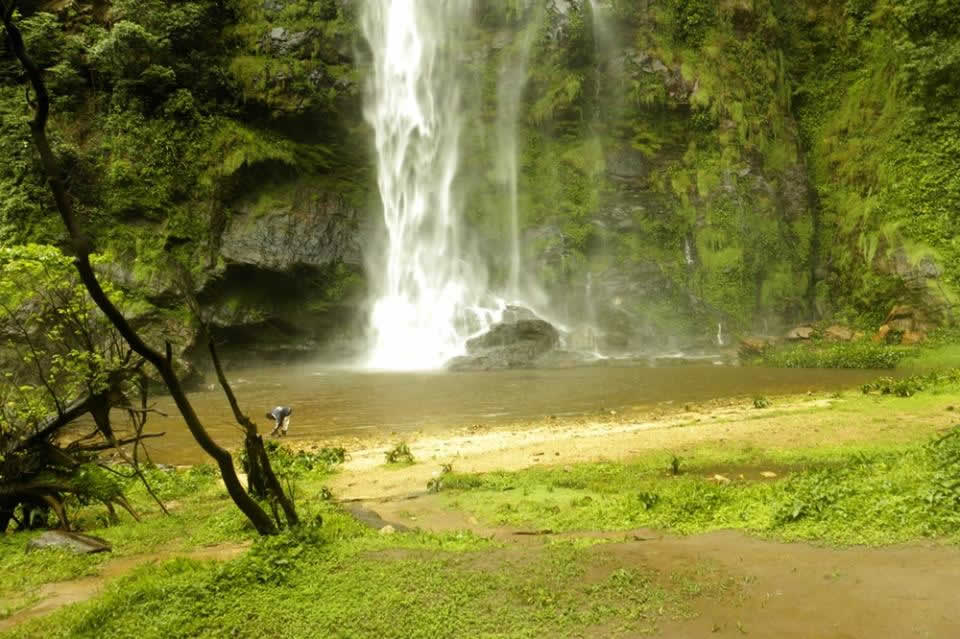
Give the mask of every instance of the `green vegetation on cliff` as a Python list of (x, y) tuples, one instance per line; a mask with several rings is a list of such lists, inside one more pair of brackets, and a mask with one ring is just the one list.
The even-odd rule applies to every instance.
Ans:
[[(356, 83), (348, 66), (352, 27), (331, 2), (274, 3), (283, 10), (249, 0), (167, 2), (162, 0), (117, 0), (106, 5), (83, 2), (68, 3), (52, 15), (27, 2), (21, 3), (23, 29), (27, 47), (42, 66), (54, 101), (51, 137), (68, 173), (76, 208), (95, 230), (99, 250), (108, 256), (107, 272), (120, 286), (143, 295), (155, 308), (154, 314), (183, 313), (171, 256), (187, 267), (199, 291), (216, 284), (207, 297), (219, 298), (219, 288), (230, 287), (231, 274), (219, 249), (238, 205), (262, 192), (292, 184), (300, 191), (313, 181), (315, 196), (298, 195), (299, 201), (322, 200), (331, 183), (330, 168), (336, 160), (341, 198), (356, 200), (356, 173), (364, 170), (355, 146), (345, 145), (346, 132), (337, 114), (341, 104), (356, 99)], [(29, 137), (22, 71), (5, 48), (0, 48), (0, 138), (12, 155), (0, 170), (0, 242), (6, 245), (27, 242), (59, 243), (60, 233)], [(284, 275), (302, 260), (326, 270), (317, 288), (302, 287), (304, 298), (318, 304), (342, 301), (328, 295), (354, 276), (342, 268), (343, 250), (319, 256), (292, 254), (289, 264), (265, 266)], [(271, 308), (252, 307), (250, 317), (264, 316)], [(190, 344), (189, 329), (177, 340), (183, 348)], [(323, 122), (320, 126), (304, 127), (306, 121)]]
[[(725, 333), (773, 332), (790, 323), (827, 317), (874, 329), (894, 303), (914, 303), (940, 324), (954, 320), (957, 292), (960, 123), (955, 79), (960, 49), (956, 12), (944, 1), (703, 0), (524, 2), (488, 0), (474, 6), (474, 27), (463, 42), (465, 128), (458, 184), (480, 253), (487, 255), (494, 287), (508, 277), (501, 255), (511, 209), (511, 154), (517, 150), (516, 195), (527, 279), (562, 301), (573, 320), (594, 318), (614, 349), (662, 345), (664, 336), (681, 336), (680, 346), (708, 343), (721, 323)], [(71, 191), (113, 264), (110, 274), (122, 288), (135, 289), (160, 311), (178, 313), (181, 305), (167, 261), (171, 254), (189, 267), (204, 305), (239, 304), (236, 293), (252, 270), (265, 294), (243, 297), (245, 313), (221, 314), (214, 324), (228, 338), (246, 342), (259, 330), (272, 339), (327, 339), (338, 333), (363, 293), (361, 230), (377, 199), (359, 101), (367, 60), (354, 3), (304, 0), (117, 0), (107, 3), (22, 3), (24, 36), (43, 67), (54, 96), (53, 137), (69, 171)], [(0, 50), (0, 139), (9, 157), (0, 169), (0, 243), (60, 240), (28, 137), (21, 73), (5, 48)], [(309, 313), (270, 303), (270, 290), (296, 289)], [(308, 234), (321, 238), (314, 244), (295, 244), (285, 259), (251, 247), (291, 242)]]
[[(960, 45), (952, 9), (932, 0), (829, 3), (672, 0), (652, 3), (572, 3), (564, 14), (549, 2), (546, 10), (518, 15), (509, 2), (483, 24), (496, 54), (484, 72), (497, 77), (505, 66), (527, 63), (530, 72), (520, 111), (520, 211), (529, 242), (530, 269), (553, 291), (583, 290), (588, 272), (603, 294), (594, 293), (602, 321), (613, 313), (608, 301), (622, 297), (636, 324), (649, 324), (656, 334), (689, 331), (712, 336), (719, 320), (734, 330), (771, 330), (784, 322), (836, 316), (874, 329), (895, 302), (915, 303), (943, 322), (952, 320), (956, 295), (957, 179), (954, 67)], [(504, 209), (502, 198), (477, 196), (475, 217), (495, 221)], [(526, 62), (523, 43), (531, 24), (540, 26)], [(491, 94), (484, 103), (490, 127), (497, 102)], [(485, 130), (475, 131), (478, 141), (491, 138)], [(490, 192), (485, 181), (476, 190)]]
[(845, 313), (852, 319), (862, 315), (877, 324), (892, 298), (915, 302), (945, 321), (954, 320), (960, 260), (960, 216), (960, 166), (960, 93), (955, 78), (960, 69), (960, 15), (949, 3), (932, 0), (850, 0), (844, 3), (802, 3), (791, 11), (788, 53), (796, 79), (795, 112), (807, 147), (811, 177), (819, 202), (822, 284), (818, 299), (821, 313)]

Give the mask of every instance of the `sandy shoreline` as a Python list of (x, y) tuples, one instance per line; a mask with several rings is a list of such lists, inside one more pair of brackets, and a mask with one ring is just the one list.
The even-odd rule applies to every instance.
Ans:
[[(297, 447), (345, 446), (350, 457), (329, 484), (339, 499), (374, 500), (424, 491), (428, 481), (439, 473), (442, 465), (449, 464), (459, 472), (483, 472), (606, 460), (623, 460), (653, 451), (662, 451), (665, 457), (703, 445), (726, 447), (791, 448), (873, 441), (904, 441), (951, 425), (951, 414), (942, 409), (918, 410), (916, 406), (896, 404), (879, 414), (856, 418), (842, 408), (845, 403), (871, 401), (859, 398), (851, 400), (823, 395), (773, 397), (773, 407), (760, 410), (754, 408), (751, 400), (743, 398), (717, 400), (693, 406), (663, 406), (649, 412), (629, 415), (610, 414), (577, 418), (551, 419), (501, 426), (479, 426), (405, 436), (381, 437), (376, 439), (334, 438), (301, 444)], [(386, 466), (383, 454), (402, 439), (408, 444), (417, 463), (409, 466)]]

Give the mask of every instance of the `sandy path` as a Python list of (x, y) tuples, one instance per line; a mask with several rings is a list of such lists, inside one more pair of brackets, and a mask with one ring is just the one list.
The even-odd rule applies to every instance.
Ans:
[(838, 409), (848, 400), (819, 397), (775, 398), (775, 409), (755, 410), (749, 400), (721, 400), (694, 407), (662, 407), (656, 411), (634, 415), (612, 415), (566, 420), (550, 420), (496, 428), (477, 426), (441, 434), (422, 435), (406, 440), (418, 463), (404, 467), (389, 467), (384, 464), (384, 452), (397, 441), (330, 440), (312, 445), (345, 445), (351, 455), (341, 472), (331, 479), (330, 486), (337, 498), (348, 500), (380, 499), (425, 491), (427, 482), (438, 473), (442, 464), (452, 464), (457, 472), (483, 472), (497, 470), (517, 470), (539, 465), (564, 465), (577, 462), (627, 459), (649, 451), (677, 452), (701, 445), (739, 447), (782, 448), (811, 447), (869, 441), (877, 443), (918, 440), (953, 424), (957, 415), (944, 409), (958, 398), (945, 396), (940, 404), (918, 408), (909, 404), (892, 404), (889, 409), (865, 416)]

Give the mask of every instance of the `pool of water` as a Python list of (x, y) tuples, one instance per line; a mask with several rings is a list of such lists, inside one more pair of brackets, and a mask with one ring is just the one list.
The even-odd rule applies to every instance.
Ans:
[[(443, 372), (373, 372), (303, 366), (263, 367), (229, 371), (229, 378), (243, 410), (261, 425), (261, 431), (268, 432), (274, 424), (263, 415), (277, 404), (294, 407), (289, 439), (314, 439), (334, 435), (388, 434), (485, 423), (501, 423), (546, 417), (589, 414), (604, 409), (640, 408), (668, 401), (685, 402), (746, 395), (825, 391), (852, 388), (881, 374), (877, 371), (787, 369), (701, 365), (656, 368), (632, 366), (613, 366), (547, 370), (451, 373)], [(193, 463), (205, 459), (168, 397), (157, 398), (156, 407), (168, 416), (151, 415), (148, 432), (166, 431), (166, 437), (151, 441), (150, 449), (153, 460), (169, 463)], [(218, 386), (189, 395), (196, 411), (215, 439), (224, 446), (237, 446), (243, 437)]]

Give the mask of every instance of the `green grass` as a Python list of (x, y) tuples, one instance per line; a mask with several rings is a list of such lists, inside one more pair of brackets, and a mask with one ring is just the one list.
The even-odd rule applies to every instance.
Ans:
[[(102, 508), (85, 506), (73, 518), (115, 545), (113, 556), (187, 550), (214, 543), (254, 539), (252, 549), (236, 560), (218, 562), (176, 559), (150, 563), (112, 582), (101, 596), (14, 628), (3, 637), (272, 637), (281, 627), (285, 637), (540, 637), (548, 626), (552, 637), (650, 634), (672, 619), (693, 616), (703, 598), (725, 600), (736, 596), (740, 585), (707, 563), (659, 572), (637, 559), (627, 563), (617, 554), (619, 537), (526, 537), (526, 543), (503, 545), (467, 532), (436, 534), (418, 532), (383, 535), (364, 527), (322, 496), (331, 465), (296, 455), (278, 466), (291, 475), (303, 521), (324, 523), (259, 540), (223, 493), (212, 470), (205, 468), (173, 473), (150, 471), (156, 489), (175, 505), (176, 517), (162, 517), (141, 488), (131, 483), (127, 494), (146, 520), (104, 526)], [(616, 531), (648, 526), (686, 534), (726, 528), (783, 539), (805, 539), (840, 544), (886, 544), (927, 537), (960, 542), (960, 429), (935, 441), (916, 441), (918, 432), (932, 432), (920, 422), (906, 432), (883, 430), (892, 414), (938, 415), (959, 389), (951, 381), (928, 384), (914, 397), (854, 393), (820, 412), (879, 426), (874, 440), (796, 450), (763, 449), (747, 445), (690, 448), (645, 455), (628, 463), (597, 463), (482, 474), (446, 473), (439, 496), (446, 507), (465, 510), (487, 523), (551, 531)], [(76, 557), (53, 552), (22, 553), (28, 534), (0, 536), (0, 596), (24, 606), (41, 583), (95, 573), (111, 556)], [(761, 478), (759, 471), (775, 471), (776, 478)], [(757, 417), (770, 418), (776, 411), (757, 411)], [(709, 481), (718, 474), (731, 481)]]
[[(885, 445), (785, 451), (748, 449), (732, 452), (722, 449), (692, 451), (682, 455), (681, 474), (673, 474), (671, 455), (652, 455), (630, 463), (605, 463), (472, 475), (453, 474), (446, 478), (446, 499), (451, 507), (463, 509), (490, 523), (555, 531), (616, 530), (651, 527), (689, 534), (721, 529), (736, 529), (789, 540), (819, 540), (839, 544), (888, 544), (924, 537), (938, 537), (960, 542), (960, 429), (938, 444)], [(777, 473), (777, 479), (762, 479), (756, 474), (763, 469)], [(713, 479), (717, 474), (730, 481)]]
[(468, 532), (442, 535), (415, 533), (384, 536), (364, 528), (332, 506), (322, 508), (325, 525), (259, 541), (242, 559), (221, 563), (179, 559), (145, 567), (113, 583), (99, 599), (29, 622), (4, 637), (273, 637), (281, 627), (285, 637), (539, 637), (548, 626), (552, 637), (591, 636), (591, 628), (615, 626), (620, 632), (652, 632), (662, 620), (693, 615), (693, 602), (700, 597), (726, 597), (737, 587), (707, 564), (665, 575), (645, 566), (625, 566), (605, 554), (603, 545), (546, 544), (513, 553)]
[[(96, 574), (100, 565), (109, 558), (105, 555), (76, 555), (65, 551), (49, 550), (39, 552), (25, 553), (25, 547), (30, 535), (21, 535), (0, 537), (0, 598), (19, 595), (30, 589), (42, 584)], [(16, 610), (6, 610), (10, 614)], [(0, 614), (1, 619), (7, 614)]]
[(202, 466), (183, 472), (147, 471), (153, 488), (171, 507), (174, 516), (167, 517), (159, 516), (159, 508), (149, 497), (140, 483), (130, 482), (126, 494), (134, 509), (146, 519), (145, 523), (138, 523), (121, 510), (120, 523), (108, 525), (105, 510), (97, 503), (70, 511), (73, 526), (109, 540), (114, 548), (112, 553), (80, 556), (53, 550), (24, 553), (27, 542), (41, 532), (34, 532), (0, 536), (0, 597), (37, 585), (95, 574), (102, 564), (112, 558), (141, 554), (162, 549), (168, 551), (188, 551), (205, 545), (253, 538), (253, 532), (219, 487), (213, 469)]
[(916, 394), (927, 391), (936, 391), (955, 386), (960, 382), (960, 367), (955, 369), (937, 370), (924, 374), (918, 374), (895, 379), (891, 377), (882, 377), (868, 383), (861, 385), (861, 391), (865, 394), (876, 392), (885, 395), (894, 395), (900, 397), (911, 397)]
[(952, 343), (940, 344), (921, 349), (916, 356), (903, 362), (901, 366), (910, 368), (923, 369), (960, 368), (960, 344)]
[[(126, 481), (124, 485), (127, 499), (144, 520), (140, 524), (119, 508), (120, 522), (110, 524), (104, 507), (96, 503), (84, 505), (69, 502), (71, 522), (75, 528), (106, 539), (114, 546), (111, 554), (79, 555), (53, 550), (24, 553), (25, 547), (30, 539), (43, 533), (31, 532), (0, 536), (0, 601), (39, 585), (96, 574), (103, 563), (115, 558), (160, 552), (182, 553), (217, 544), (256, 539), (256, 533), (225, 493), (214, 468), (200, 465), (178, 472), (149, 469), (145, 472), (155, 493), (166, 503), (172, 514), (165, 517), (139, 481)], [(307, 517), (324, 500), (323, 487), (333, 468), (346, 457), (341, 449), (324, 449), (315, 453), (293, 453), (274, 444), (268, 447), (281, 481), (292, 480), (296, 497)]]
[(141, 489), (131, 484), (127, 496), (146, 517), (141, 524), (128, 519), (104, 528), (101, 510), (92, 506), (77, 510), (74, 520), (115, 544), (112, 554), (78, 557), (48, 550), (25, 555), (22, 546), (33, 533), (0, 537), (0, 596), (28, 604), (37, 584), (95, 574), (110, 558), (151, 552), (184, 551), (211, 543), (255, 539), (252, 549), (236, 560), (216, 562), (180, 558), (148, 563), (113, 581), (101, 596), (11, 629), (4, 637), (272, 637), (282, 627), (285, 637), (538, 637), (547, 626), (555, 637), (584, 637), (601, 627), (605, 632), (642, 634), (655, 631), (664, 620), (692, 616), (697, 598), (732, 596), (738, 585), (705, 563), (663, 574), (645, 565), (626, 565), (612, 557), (602, 540), (544, 540), (518, 551), (466, 532), (448, 534), (410, 533), (383, 535), (368, 529), (321, 496), (328, 471), (296, 468), (298, 504), (304, 521), (324, 521), (274, 538), (258, 539), (224, 494), (212, 472), (203, 467), (186, 472), (150, 472), (155, 488), (175, 506), (176, 517), (162, 517)]

